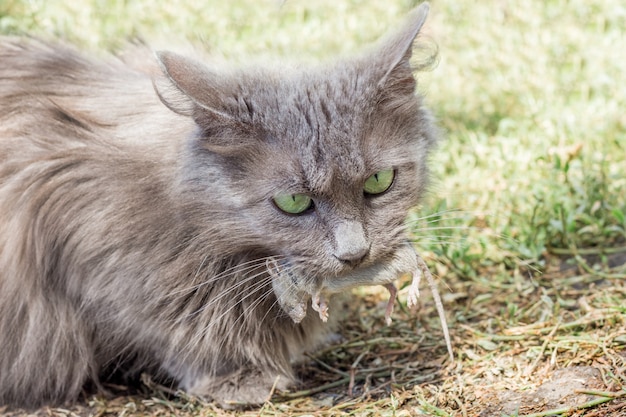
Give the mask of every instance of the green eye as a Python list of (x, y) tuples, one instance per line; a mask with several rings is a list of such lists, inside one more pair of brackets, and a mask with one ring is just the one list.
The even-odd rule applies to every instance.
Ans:
[(279, 194), (273, 198), (275, 205), (281, 210), (286, 213), (293, 214), (300, 214), (311, 208), (312, 204), (312, 199), (308, 196), (304, 194)]
[(388, 190), (392, 184), (394, 179), (395, 173), (393, 169), (389, 169), (387, 170), (383, 170), (376, 173), (369, 177), (365, 182), (363, 187), (366, 194), (374, 195), (376, 194), (380, 194)]

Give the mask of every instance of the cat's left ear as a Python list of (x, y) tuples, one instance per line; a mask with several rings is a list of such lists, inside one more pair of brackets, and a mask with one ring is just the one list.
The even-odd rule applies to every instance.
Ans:
[(383, 72), (379, 74), (378, 85), (386, 91), (401, 94), (413, 94), (416, 86), (412, 68), (410, 62), (413, 50), (413, 44), (426, 20), (429, 10), (429, 3), (423, 3), (410, 12), (400, 29), (393, 31), (381, 40), (375, 51), (374, 61)]
[(235, 121), (236, 115), (225, 96), (224, 92), (229, 86), (222, 85), (227, 81), (212, 72), (204, 65), (192, 59), (167, 51), (160, 51), (155, 53), (157, 61), (166, 79), (155, 78), (153, 82), (156, 92), (163, 103), (174, 112), (187, 116), (198, 117), (198, 110), (206, 112), (222, 122)]

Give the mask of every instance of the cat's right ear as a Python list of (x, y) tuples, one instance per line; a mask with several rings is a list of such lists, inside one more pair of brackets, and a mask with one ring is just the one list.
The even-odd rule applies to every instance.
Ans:
[(370, 60), (379, 71), (378, 76), (378, 86), (388, 94), (413, 96), (416, 84), (413, 74), (414, 69), (411, 64), (414, 42), (425, 22), (429, 12), (429, 4), (425, 2), (410, 12), (407, 16), (404, 23), (398, 28), (393, 30), (380, 40), (378, 46)]
[(217, 83), (218, 77), (205, 66), (195, 60), (167, 51), (157, 51), (155, 55), (164, 77), (154, 77), (153, 84), (156, 92), (163, 104), (173, 111), (179, 114), (193, 117), (197, 116), (198, 110), (208, 112), (222, 121), (234, 120), (234, 116), (224, 109), (223, 86)]

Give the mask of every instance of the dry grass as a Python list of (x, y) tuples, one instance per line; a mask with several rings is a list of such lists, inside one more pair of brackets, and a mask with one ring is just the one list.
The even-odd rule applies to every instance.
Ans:
[[(110, 387), (114, 397), (87, 397), (82, 404), (65, 409), (40, 409), (37, 415), (154, 416), (298, 415), (347, 416), (626, 416), (626, 96), (622, 55), (626, 48), (626, 9), (620, 0), (487, 1), (482, 3), (434, 0), (427, 31), (439, 46), (442, 61), (434, 71), (422, 75), (420, 87), (440, 119), (448, 138), (433, 160), (436, 182), (432, 195), (423, 208), (411, 215), (417, 246), (439, 279), (456, 355), (456, 363), (449, 363), (439, 322), (432, 300), (424, 293), (416, 312), (397, 306), (392, 326), (384, 326), (384, 293), (375, 289), (356, 290), (346, 308), (341, 342), (314, 353), (298, 368), (303, 384), (290, 392), (277, 392), (260, 410), (226, 412), (146, 379), (132, 394), (123, 387)], [(24, 31), (60, 35), (93, 47), (112, 48), (128, 35), (141, 34), (148, 38), (201, 38), (223, 55), (241, 60), (248, 54), (298, 55), (300, 50), (316, 57), (353, 49), (381, 33), (413, 5), (411, 1), (294, 1), (172, 2), (157, 5), (147, 0), (80, 3), (80, 7), (56, 1), (38, 2), (7, 0), (0, 4), (0, 32)]]

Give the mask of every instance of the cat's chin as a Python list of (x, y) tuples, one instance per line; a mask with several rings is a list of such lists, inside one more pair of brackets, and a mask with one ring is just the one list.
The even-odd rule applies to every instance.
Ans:
[(377, 263), (361, 268), (354, 269), (345, 274), (330, 278), (325, 278), (321, 286), (322, 293), (330, 294), (338, 293), (361, 286), (384, 285), (391, 283), (403, 274), (415, 271), (417, 264), (417, 257), (414, 249), (408, 241), (400, 247), (393, 255), (391, 260)]
[(268, 269), (272, 278), (272, 285), (278, 303), (284, 312), (296, 323), (300, 323), (306, 316), (310, 299), (312, 309), (318, 313), (320, 318), (324, 322), (328, 320), (328, 298), (334, 294), (341, 293), (360, 286), (390, 285), (401, 275), (415, 271), (417, 267), (417, 255), (411, 244), (407, 242), (395, 253), (390, 261), (377, 263), (350, 271), (342, 275), (317, 279), (301, 276), (288, 266), (287, 262), (268, 261)]

